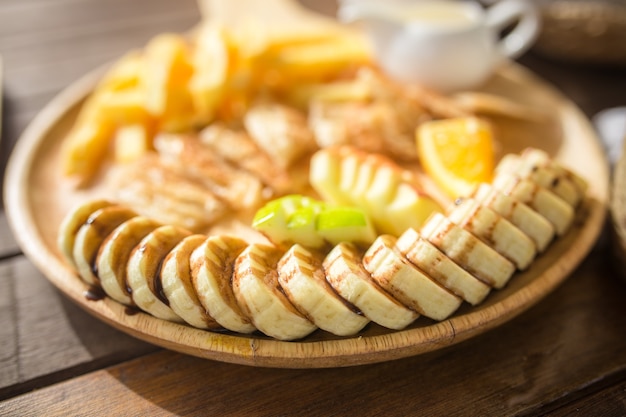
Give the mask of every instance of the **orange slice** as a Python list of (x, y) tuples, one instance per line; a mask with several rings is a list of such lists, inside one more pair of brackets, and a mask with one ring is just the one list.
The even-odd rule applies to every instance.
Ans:
[(463, 117), (457, 118), (431, 121), (421, 124), (416, 133), (418, 152), (423, 169), (444, 192), (453, 198), (469, 194), (478, 183), (491, 181), (493, 175), (495, 159), (494, 152), (494, 140), (490, 124), (486, 121), (475, 117)]

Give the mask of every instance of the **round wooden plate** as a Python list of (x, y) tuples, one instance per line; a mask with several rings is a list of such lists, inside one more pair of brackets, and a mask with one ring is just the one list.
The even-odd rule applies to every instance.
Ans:
[(525, 272), (516, 274), (504, 289), (492, 292), (483, 304), (477, 307), (463, 306), (448, 320), (438, 323), (422, 317), (404, 331), (393, 331), (371, 324), (358, 336), (343, 338), (318, 331), (301, 341), (282, 342), (259, 335), (244, 335), (210, 332), (161, 320), (142, 313), (130, 314), (125, 307), (110, 299), (92, 300), (85, 296), (88, 288), (63, 262), (56, 245), (57, 228), (62, 217), (75, 202), (92, 197), (98, 191), (75, 191), (60, 174), (59, 152), (61, 143), (76, 116), (82, 102), (102, 75), (104, 69), (96, 71), (80, 80), (59, 95), (36, 117), (18, 142), (7, 169), (4, 200), (10, 222), (16, 238), (25, 253), (57, 288), (91, 314), (128, 334), (160, 346), (200, 357), (228, 362), (258, 366), (294, 368), (313, 368), (347, 366), (385, 361), (423, 353), (461, 342), (495, 327), (511, 319), (536, 303), (559, 285), (583, 259), (593, 246), (605, 222), (609, 179), (608, 166), (598, 141), (588, 121), (574, 105), (552, 88), (519, 66), (512, 64), (501, 70), (484, 88), (530, 106), (544, 113), (545, 117), (534, 122), (497, 118), (492, 119), (502, 148), (500, 154), (519, 151), (528, 145), (542, 148), (559, 161), (585, 177), (589, 183), (588, 197), (579, 209), (575, 224), (568, 234), (555, 241)]

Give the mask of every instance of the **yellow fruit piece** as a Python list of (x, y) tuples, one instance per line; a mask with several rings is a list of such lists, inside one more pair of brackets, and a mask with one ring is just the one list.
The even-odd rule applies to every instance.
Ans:
[(417, 142), (418, 152), (423, 169), (446, 194), (453, 198), (469, 194), (478, 183), (491, 181), (494, 169), (494, 142), (492, 130), (489, 123), (484, 120), (474, 117), (462, 117), (426, 122), (419, 126), (417, 132)]
[(142, 55), (140, 51), (135, 50), (126, 54), (112, 65), (98, 85), (95, 92), (106, 91), (118, 91), (138, 86), (141, 71), (142, 61)]
[(232, 31), (242, 50), (246, 50), (253, 54), (259, 54), (272, 49), (279, 49), (285, 46), (308, 42), (315, 42), (324, 38), (348, 31), (345, 27), (330, 17), (311, 11), (294, 0), (236, 0), (232, 1), (214, 0), (199, 0), (199, 7), (206, 20), (215, 22)]
[(301, 44), (281, 48), (275, 55), (270, 58), (271, 65), (282, 74), (297, 80), (319, 80), (331, 74), (335, 74), (344, 68), (370, 62), (371, 55), (368, 44), (362, 36), (344, 35), (313, 43)]
[(201, 26), (195, 39), (196, 43), (192, 54), (193, 72), (190, 82), (189, 87), (195, 111), (205, 119), (212, 118), (219, 103), (222, 98), (228, 75), (230, 56), (225, 32), (215, 25), (205, 24)]
[(142, 125), (137, 124), (133, 125), (129, 125), (118, 128), (114, 137), (114, 147), (115, 159), (117, 162), (124, 163), (132, 162), (147, 152), (151, 146), (151, 138), (146, 127)]
[(442, 212), (440, 205), (432, 198), (420, 189), (412, 177), (408, 176), (404, 170), (394, 162), (380, 155), (372, 154), (347, 146), (345, 147), (330, 147), (319, 150), (312, 156), (309, 174), (309, 182), (313, 188), (324, 200), (334, 204), (359, 207), (366, 213), (379, 233), (399, 236), (409, 228), (419, 229), (426, 219), (434, 212)]
[(122, 125), (138, 123), (144, 124), (151, 120), (151, 116), (145, 107), (145, 95), (142, 89), (136, 88), (129, 88), (118, 91), (106, 91), (96, 95), (94, 99), (99, 112), (116, 125)]
[(84, 183), (92, 178), (97, 171), (108, 150), (113, 129), (112, 125), (103, 120), (93, 120), (83, 119), (81, 122), (76, 124), (65, 139), (64, 146), (62, 152), (62, 160), (64, 171), (66, 175), (75, 177), (82, 183)]
[(338, 81), (330, 83), (301, 84), (293, 86), (289, 92), (289, 101), (299, 107), (306, 107), (312, 102), (327, 102), (332, 103), (351, 102), (365, 102), (372, 99), (372, 92), (370, 87), (364, 83), (357, 80), (350, 80), (348, 81)]
[(334, 19), (312, 11), (293, 0), (236, 0), (227, 2), (222, 0), (200, 0), (200, 8), (207, 17), (206, 21), (223, 28), (231, 57), (226, 95), (232, 90), (238, 92), (245, 90), (254, 95), (255, 91), (279, 90), (284, 92), (293, 86), (303, 83), (326, 81), (329, 76), (335, 75), (348, 66), (370, 61), (370, 51), (364, 36), (358, 31), (341, 24)]
[(186, 41), (182, 36), (173, 34), (163, 34), (155, 37), (146, 45), (140, 80), (141, 86), (145, 92), (145, 104), (148, 111), (155, 116), (160, 117), (166, 115), (171, 116), (190, 111), (192, 107), (191, 96), (188, 89), (188, 84), (193, 72), (193, 68), (190, 61), (189, 48)]

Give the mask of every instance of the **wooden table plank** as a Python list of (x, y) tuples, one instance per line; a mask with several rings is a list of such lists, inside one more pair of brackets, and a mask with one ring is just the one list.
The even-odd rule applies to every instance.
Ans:
[(74, 375), (153, 351), (157, 348), (125, 335), (87, 314), (61, 295), (26, 258), (20, 256), (3, 261), (0, 265), (0, 290), (2, 294), (0, 301), (0, 361), (2, 368), (0, 375), (0, 398), (4, 398), (29, 389), (58, 380), (57, 373), (71, 368)]
[(538, 305), (506, 325), (464, 343), (424, 355), (380, 364), (338, 369), (294, 370), (255, 368), (208, 361), (165, 351), (92, 373), (6, 401), (3, 405), (5, 412), (46, 410), (47, 415), (87, 414), (105, 410), (111, 414), (119, 413), (130, 400), (137, 415), (283, 415), (316, 416), (322, 412), (327, 415), (348, 415), (358, 409), (359, 415), (413, 415), (417, 412), (426, 415), (513, 415), (545, 411), (565, 402), (576, 400), (596, 391), (604, 378), (620, 381), (626, 379), (626, 340), (622, 337), (626, 324), (626, 287), (597, 251), (564, 285)]
[(21, 251), (17, 243), (9, 226), (7, 218), (4, 211), (0, 210), (0, 260), (20, 253)]
[(4, 22), (0, 29), (0, 38), (12, 46), (18, 48), (48, 40), (52, 41), (64, 37), (75, 38), (76, 34), (83, 31), (90, 32), (98, 31), (113, 34), (121, 27), (144, 24), (157, 17), (175, 16), (181, 13), (193, 13), (198, 17), (198, 11), (195, 0), (179, 0), (174, 3), (170, 0), (138, 0), (130, 2), (126, 0), (109, 0), (105, 1), (95, 0), (4, 0), (0, 5), (0, 19)]
[(14, 359), (17, 357), (17, 322), (15, 304), (13, 301), (14, 287), (14, 281), (7, 278), (11, 271), (11, 264), (7, 261), (0, 263), (0, 370), (0, 386), (4, 386), (10, 384), (14, 381), (19, 380), (18, 362)]
[(572, 403), (569, 403), (557, 410), (551, 410), (550, 417), (567, 417), (575, 415), (584, 416), (622, 416), (626, 415), (626, 381), (620, 381), (622, 382), (601, 390)]

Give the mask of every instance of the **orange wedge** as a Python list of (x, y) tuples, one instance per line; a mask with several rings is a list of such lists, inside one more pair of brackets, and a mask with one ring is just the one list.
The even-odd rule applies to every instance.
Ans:
[(418, 152), (423, 169), (444, 192), (453, 198), (468, 195), (478, 183), (491, 181), (493, 175), (495, 159), (494, 152), (494, 140), (490, 124), (486, 121), (475, 117), (462, 117), (427, 122), (420, 125), (416, 132)]

